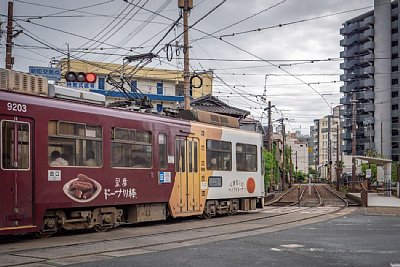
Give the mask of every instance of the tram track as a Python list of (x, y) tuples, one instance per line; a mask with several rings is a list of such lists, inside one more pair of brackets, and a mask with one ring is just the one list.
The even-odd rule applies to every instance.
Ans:
[[(0, 267), (1, 265), (1, 258), (7, 256), (18, 257), (22, 257), (27, 261), (23, 264), (40, 263), (68, 260), (72, 257), (85, 257), (95, 255), (100, 255), (112, 257), (118, 254), (149, 252), (155, 251), (182, 245), (189, 245), (227, 238), (233, 238), (270, 230), (271, 228), (282, 227), (328, 216), (332, 216), (344, 209), (347, 205), (342, 205), (342, 207), (334, 207), (330, 212), (318, 213), (313, 214), (312, 210), (317, 211), (318, 207), (304, 207), (299, 209), (306, 212), (299, 214), (297, 208), (291, 211), (278, 214), (266, 214), (261, 211), (240, 216), (253, 216), (250, 218), (238, 219), (239, 216), (230, 216), (217, 218), (210, 220), (183, 222), (183, 224), (190, 223), (190, 226), (183, 228), (181, 223), (163, 224), (147, 227), (149, 226), (130, 228), (124, 227), (105, 233), (63, 236), (55, 237), (44, 240), (28, 240), (29, 246), (33, 243), (38, 243), (36, 248), (24, 248), (15, 244), (7, 249), (5, 245), (0, 245), (0, 249), (3, 251), (0, 255)], [(60, 239), (64, 239), (63, 244), (55, 245)], [(8, 264), (11, 266), (19, 264)]]

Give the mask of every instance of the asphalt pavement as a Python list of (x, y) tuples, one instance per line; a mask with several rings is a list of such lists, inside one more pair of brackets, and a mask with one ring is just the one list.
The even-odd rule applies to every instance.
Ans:
[(81, 264), (75, 266), (183, 266), (315, 266), (400, 266), (400, 219), (397, 212), (383, 213), (391, 215), (378, 215), (375, 211), (368, 212), (367, 208), (361, 208), (356, 212), (331, 220), (318, 223), (305, 225), (276, 232), (228, 240), (214, 242), (206, 244), (137, 255)]

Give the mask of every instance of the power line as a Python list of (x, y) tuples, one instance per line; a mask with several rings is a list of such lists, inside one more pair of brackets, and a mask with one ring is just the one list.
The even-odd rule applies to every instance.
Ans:
[(237, 36), (254, 32), (259, 32), (264, 30), (276, 28), (280, 28), (285, 26), (306, 22), (316, 20), (333, 16), (340, 15), (348, 13), (362, 10), (371, 8), (374, 6), (370, 6), (366, 7), (349, 10), (343, 11), (325, 15), (315, 17), (311, 18), (294, 21), (291, 22), (283, 23), (271, 26), (257, 28), (255, 29), (228, 34), (218, 36), (218, 38), (233, 37)]

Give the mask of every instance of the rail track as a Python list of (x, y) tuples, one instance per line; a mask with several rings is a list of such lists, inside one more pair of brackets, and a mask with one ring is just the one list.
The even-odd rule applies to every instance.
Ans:
[(348, 202), (345, 198), (341, 196), (336, 192), (331, 189), (326, 185), (320, 185), (310, 184), (308, 185), (301, 185), (293, 187), (275, 200), (269, 203), (269, 205), (276, 206), (293, 206), (297, 205), (303, 207), (317, 207), (321, 206), (344, 207), (348, 207)]
[[(174, 244), (191, 244), (205, 242), (209, 242), (214, 239), (238, 237), (245, 236), (259, 232), (266, 231), (272, 227), (279, 227), (331, 215), (340, 211), (346, 206), (344, 200), (339, 207), (339, 201), (333, 204), (326, 201), (333, 193), (322, 187), (314, 191), (312, 195), (319, 195), (326, 205), (333, 207), (329, 212), (316, 212), (319, 205), (310, 207), (304, 206), (300, 209), (307, 212), (295, 213), (299, 210), (295, 208), (279, 214), (260, 212), (242, 214), (238, 216), (227, 216), (205, 220), (177, 220), (169, 224), (164, 223), (148, 225), (144, 225), (137, 227), (121, 227), (109, 232), (99, 233), (68, 234), (45, 239), (38, 239), (23, 237), (13, 237), (6, 243), (0, 239), (0, 267), (4, 261), (8, 266), (21, 264), (46, 263), (52, 263), (65, 261), (82, 258), (99, 255), (110, 257), (119, 253), (129, 253), (133, 250), (144, 251), (151, 250), (155, 247), (168, 247)], [(301, 190), (301, 202), (307, 203), (308, 195), (305, 185)], [(8, 262), (1, 258), (7, 259), (10, 257), (20, 257), (21, 262)], [(288, 203), (293, 196), (287, 196), (284, 200)], [(291, 201), (291, 206), (299, 203), (296, 201)], [(297, 186), (291, 191), (295, 191), (297, 197)]]

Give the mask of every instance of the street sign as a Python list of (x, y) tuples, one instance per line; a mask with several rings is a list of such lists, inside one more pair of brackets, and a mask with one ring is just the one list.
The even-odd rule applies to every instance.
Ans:
[(59, 68), (42, 67), (38, 66), (29, 66), (29, 73), (47, 78), (49, 80), (53, 80), (57, 81), (61, 79), (61, 69)]

